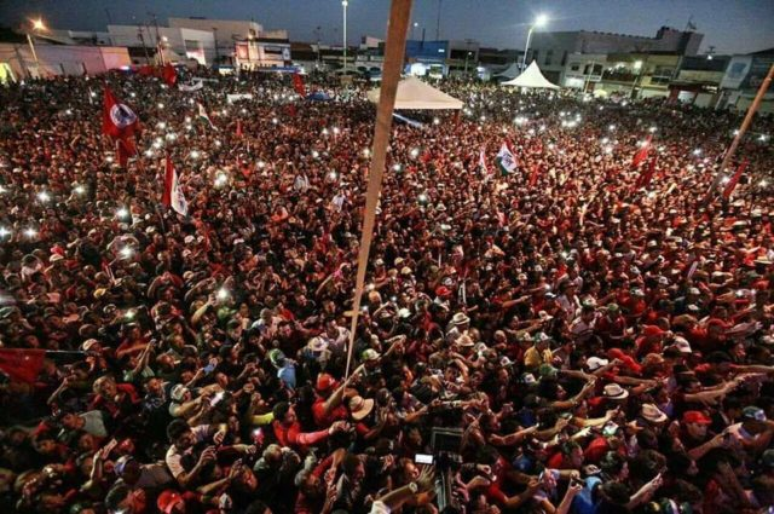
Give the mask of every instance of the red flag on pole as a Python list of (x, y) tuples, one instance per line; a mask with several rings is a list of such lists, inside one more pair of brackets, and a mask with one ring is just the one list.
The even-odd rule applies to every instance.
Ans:
[(635, 152), (632, 163), (634, 167), (638, 167), (640, 164), (646, 160), (651, 146), (652, 134), (647, 137), (647, 139), (640, 149)]
[(45, 350), (35, 349), (12, 349), (2, 348), (0, 351), (0, 371), (7, 375), (12, 381), (34, 383), (37, 379), (42, 369), (45, 355)]
[(125, 104), (117, 100), (108, 86), (106, 85), (104, 91), (103, 120), (103, 133), (111, 137), (121, 139), (125, 139), (134, 135), (134, 131), (139, 129), (139, 118), (131, 108)]
[(117, 100), (108, 86), (105, 84), (104, 94), (103, 117), (103, 133), (116, 140), (116, 156), (121, 166), (125, 168), (129, 157), (137, 154), (136, 146), (132, 140), (135, 133), (140, 127), (138, 117), (131, 108)]
[(237, 120), (236, 131), (236, 136), (238, 137), (242, 137), (243, 135), (242, 124), (240, 119)]
[(741, 177), (748, 164), (748, 160), (746, 158), (739, 166), (733, 176), (726, 185), (725, 189), (723, 191), (723, 197), (727, 199), (731, 196)]
[(651, 160), (649, 165), (647, 169), (643, 170), (637, 180), (636, 185), (637, 188), (647, 187), (650, 183), (655, 173), (658, 155)]
[(179, 214), (187, 216), (187, 203), (183, 195), (179, 182), (177, 173), (173, 166), (171, 159), (167, 155), (166, 160), (166, 169), (164, 191), (162, 198), (162, 202), (165, 206), (170, 207)]
[(177, 78), (177, 73), (175, 69), (171, 64), (167, 63), (163, 68), (162, 73), (162, 77), (164, 81), (169, 87), (173, 87), (177, 82), (178, 76)]
[(293, 74), (293, 85), (296, 93), (305, 98), (306, 94), (305, 87), (302, 76), (298, 73)]

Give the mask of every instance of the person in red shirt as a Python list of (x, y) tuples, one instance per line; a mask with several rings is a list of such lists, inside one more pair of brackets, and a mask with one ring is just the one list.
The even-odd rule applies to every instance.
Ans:
[(315, 445), (327, 440), (329, 436), (339, 431), (344, 431), (347, 427), (346, 423), (340, 422), (336, 422), (326, 429), (313, 432), (301, 432), (302, 428), (297, 419), (293, 406), (286, 402), (279, 402), (273, 409), (274, 420), (272, 423), (273, 432), (279, 444), (283, 446), (287, 446), (297, 449), (305, 449), (306, 447)]

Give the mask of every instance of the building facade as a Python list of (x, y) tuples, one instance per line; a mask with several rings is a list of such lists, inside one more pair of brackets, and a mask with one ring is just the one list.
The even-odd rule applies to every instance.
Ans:
[(66, 75), (76, 76), (87, 75), (97, 75), (111, 70), (129, 67), (131, 63), (127, 48), (105, 46), (53, 45), (38, 42), (35, 46), (36, 61), (28, 44), (15, 43), (0, 43), (0, 78), (3, 82), (12, 81), (17, 81), (28, 78), (48, 77)]
[[(748, 54), (733, 56), (730, 60), (720, 84), (721, 92), (717, 104), (718, 108), (742, 111), (746, 110), (751, 104), (756, 95), (759, 88), (767, 73), (774, 62), (774, 48)], [(768, 113), (774, 113), (774, 91), (770, 88), (759, 107), (759, 112)]]

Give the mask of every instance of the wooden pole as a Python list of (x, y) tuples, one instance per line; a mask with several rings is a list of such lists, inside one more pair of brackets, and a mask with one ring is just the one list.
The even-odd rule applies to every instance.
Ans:
[(386, 44), (384, 66), (378, 106), (370, 171), (366, 195), (366, 204), (359, 250), (356, 286), (352, 309), (352, 319), (345, 377), (349, 376), (358, 321), (375, 220), (375, 213), (381, 190), (382, 181), (386, 160), (386, 153), (390, 135), (396, 95), (404, 60), (406, 39), (410, 16), (412, 0), (392, 0)]
[(749, 127), (760, 104), (767, 91), (774, 76), (774, 63), (770, 68), (766, 77), (763, 81), (754, 100), (750, 106), (739, 130), (723, 159), (705, 199), (705, 202), (710, 199), (723, 177), (723, 173), (730, 162), (745, 133)]

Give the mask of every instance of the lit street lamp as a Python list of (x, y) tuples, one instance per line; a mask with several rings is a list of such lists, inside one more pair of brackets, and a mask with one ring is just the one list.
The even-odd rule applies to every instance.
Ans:
[(523, 60), (523, 69), (526, 69), (527, 65), (527, 56), (531, 40), (532, 34), (535, 28), (539, 28), (544, 26), (548, 23), (548, 18), (546, 14), (538, 15), (534, 22), (530, 25), (528, 33), (524, 55)]
[(343, 71), (346, 72), (347, 66), (347, 14), (348, 0), (342, 0), (343, 12)]
[[(46, 28), (41, 18), (34, 20), (30, 20), (32, 23), (32, 31), (27, 33), (27, 37), (31, 52), (33, 56), (38, 74), (40, 77), (40, 67), (39, 60), (37, 56), (32, 36), (33, 33), (42, 32), (46, 30)], [(30, 72), (30, 78), (32, 75)], [(28, 71), (29, 74), (29, 68)]]

